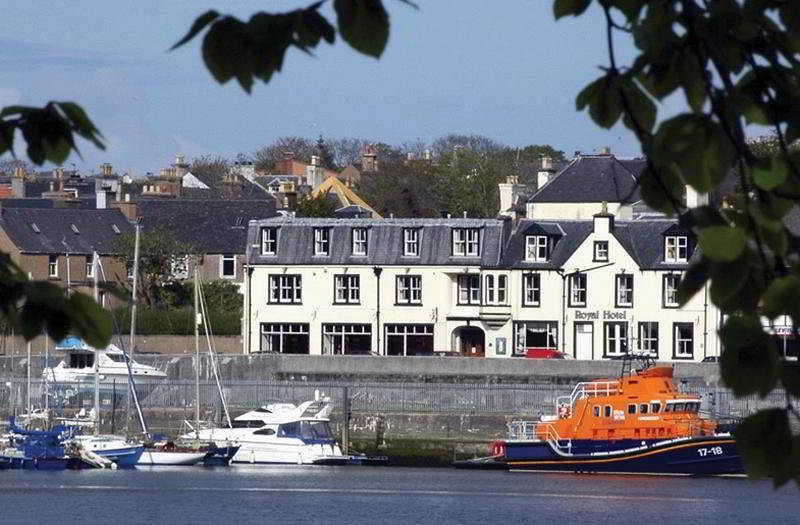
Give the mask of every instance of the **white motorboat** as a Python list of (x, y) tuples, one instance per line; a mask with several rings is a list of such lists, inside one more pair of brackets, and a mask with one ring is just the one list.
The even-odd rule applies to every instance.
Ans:
[[(230, 464), (346, 464), (350, 458), (343, 454), (331, 431), (329, 417), (332, 407), (331, 398), (320, 398), (297, 405), (284, 403), (271, 404), (243, 414), (233, 420), (233, 428), (214, 428), (197, 430), (197, 439), (214, 441), (218, 446), (224, 446), (229, 443), (236, 443), (239, 447)], [(195, 431), (183, 436), (188, 439), (195, 437)]]
[[(55, 350), (64, 352), (65, 356), (57, 365), (43, 369), (43, 378), (56, 386), (70, 390), (75, 393), (92, 391), (94, 388), (95, 360), (96, 358), (100, 392), (106, 395), (114, 391), (119, 395), (125, 395), (128, 383), (128, 372), (123, 351), (115, 345), (111, 344), (106, 349), (94, 349), (77, 337), (69, 337), (55, 345)], [(130, 363), (132, 375), (138, 385), (149, 383), (159, 383), (167, 377), (165, 373), (152, 366), (142, 364), (131, 359)]]

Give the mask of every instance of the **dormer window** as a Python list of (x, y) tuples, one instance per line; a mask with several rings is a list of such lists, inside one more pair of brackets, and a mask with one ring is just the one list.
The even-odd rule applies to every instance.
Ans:
[(453, 256), (461, 256), (476, 257), (480, 256), (479, 245), (479, 228), (454, 228), (452, 231), (452, 252)]
[(366, 256), (368, 249), (368, 232), (367, 228), (358, 227), (360, 228), (352, 228), (352, 254), (359, 256)]
[(278, 229), (275, 227), (266, 227), (261, 229), (261, 255), (276, 255)]
[(31, 228), (34, 232), (38, 234), (42, 232), (41, 231), (37, 224), (34, 222), (32, 223), (31, 224)]
[(48, 277), (53, 278), (58, 277), (58, 255), (49, 255), (48, 260)]
[(314, 254), (317, 256), (330, 256), (330, 228), (314, 228)]
[(112, 224), (111, 227), (114, 233), (117, 234), (121, 234), (121, 230), (119, 228), (116, 224)]
[(71, 224), (70, 227), (70, 228), (75, 234), (79, 234), (80, 232), (78, 228), (75, 224)]
[(608, 241), (594, 241), (594, 262), (609, 262), (609, 248)]
[(552, 246), (548, 237), (544, 235), (530, 235), (526, 237), (526, 260), (532, 262), (547, 262), (549, 259)]
[(403, 231), (403, 256), (418, 257), (419, 255), (419, 240), (420, 230), (417, 228), (405, 228)]
[(665, 242), (664, 261), (674, 263), (688, 261), (689, 253), (688, 237), (684, 236), (665, 236)]

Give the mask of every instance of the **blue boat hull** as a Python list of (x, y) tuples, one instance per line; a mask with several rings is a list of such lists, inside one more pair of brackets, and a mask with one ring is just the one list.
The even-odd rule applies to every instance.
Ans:
[(4, 457), (0, 459), (0, 470), (30, 470), (57, 471), (66, 470), (69, 466), (70, 462), (70, 458), (6, 458)]
[[(537, 441), (506, 441), (505, 461), (509, 470), (628, 473), (707, 475), (739, 474), (745, 472), (734, 439), (730, 436), (708, 436), (689, 439), (642, 443), (642, 441), (628, 442), (573, 442), (568, 453), (558, 453), (549, 442)], [(595, 449), (590, 452), (584, 452), (589, 448)], [(633, 447), (625, 446), (634, 443)]]
[(214, 450), (207, 455), (202, 461), (202, 465), (207, 467), (224, 466), (228, 466), (233, 457), (239, 449), (239, 446), (233, 446), (221, 447), (217, 446)]
[(103, 450), (96, 450), (95, 453), (116, 463), (119, 468), (134, 468), (138, 462), (144, 451), (144, 447), (140, 445), (117, 449)]

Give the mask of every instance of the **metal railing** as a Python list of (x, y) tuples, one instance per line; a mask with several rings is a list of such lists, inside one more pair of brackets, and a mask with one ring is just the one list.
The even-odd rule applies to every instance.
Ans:
[(559, 396), (556, 400), (556, 412), (561, 405), (566, 405), (572, 411), (575, 406), (575, 402), (579, 399), (590, 397), (609, 396), (619, 393), (619, 381), (604, 381), (582, 382), (578, 383), (574, 388), (571, 394), (567, 396)]

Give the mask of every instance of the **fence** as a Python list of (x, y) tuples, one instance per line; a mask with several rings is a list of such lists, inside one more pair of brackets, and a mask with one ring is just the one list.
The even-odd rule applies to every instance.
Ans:
[[(566, 386), (546, 384), (491, 384), (383, 383), (272, 381), (240, 381), (223, 381), (223, 391), (230, 407), (237, 412), (274, 402), (302, 402), (313, 398), (316, 390), (333, 398), (335, 407), (342, 407), (343, 386), (348, 388), (352, 411), (368, 413), (490, 414), (516, 414), (522, 416), (552, 413), (558, 396), (569, 395), (572, 389)], [(754, 396), (736, 399), (728, 389), (709, 387), (690, 387), (685, 392), (702, 396), (701, 409), (719, 416), (743, 417), (763, 408), (782, 406), (786, 399), (782, 391), (774, 391), (763, 399)], [(195, 401), (195, 381), (168, 379), (157, 383), (136, 386), (143, 409), (192, 409)], [(94, 402), (94, 382), (50, 385), (41, 380), (31, 381), (31, 397), (34, 408), (44, 406), (46, 396), (51, 407), (82, 408), (90, 409)], [(12, 378), (0, 383), (0, 413), (17, 413), (25, 410), (27, 400), (26, 379)], [(101, 409), (120, 408), (125, 402), (127, 383), (101, 383)], [(216, 383), (203, 380), (200, 384), (200, 404), (207, 409), (220, 407)]]

